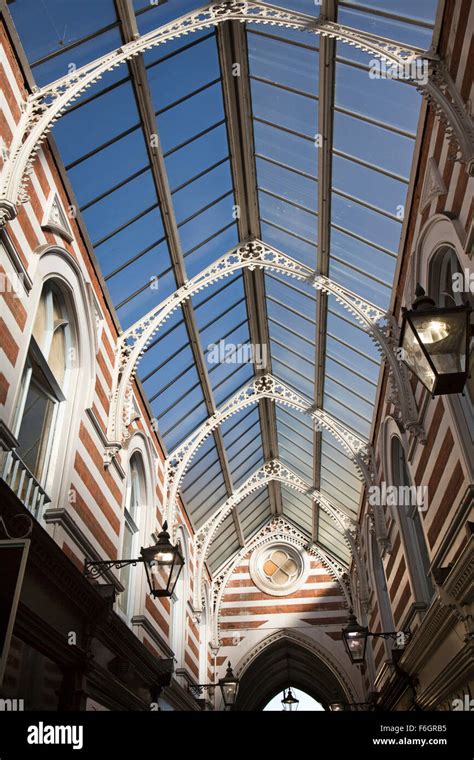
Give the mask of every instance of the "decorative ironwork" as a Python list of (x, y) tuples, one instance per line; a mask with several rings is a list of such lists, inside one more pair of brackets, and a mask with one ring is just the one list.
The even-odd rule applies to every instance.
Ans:
[(195, 540), (196, 554), (194, 566), (194, 611), (200, 611), (203, 597), (203, 585), (204, 567), (213, 541), (219, 528), (238, 503), (244, 500), (248, 495), (274, 481), (281, 482), (298, 491), (308, 495), (320, 504), (322, 508), (337, 525), (341, 532), (342, 539), (351, 553), (358, 555), (356, 540), (358, 533), (358, 526), (353, 520), (317, 491), (312, 490), (311, 486), (278, 460), (272, 460), (256, 470), (224, 503), (211, 518), (207, 520), (195, 534)]
[(17, 514), (9, 517), (9, 521), (18, 520), (26, 520), (28, 525), (27, 531), (19, 535), (12, 535), (7, 528), (6, 519), (0, 514), (0, 527), (3, 531), (7, 539), (14, 540), (22, 540), (28, 538), (32, 534), (33, 528), (33, 519), (28, 515), (21, 514)]
[(213, 613), (212, 618), (213, 646), (220, 647), (219, 614), (226, 586), (236, 566), (244, 556), (266, 544), (280, 541), (292, 544), (301, 550), (307, 551), (310, 556), (320, 561), (331, 576), (339, 585), (349, 608), (353, 605), (348, 580), (348, 570), (343, 564), (338, 562), (332, 557), (318, 544), (308, 544), (308, 539), (304, 534), (282, 516), (271, 518), (240, 551), (236, 553), (226, 566), (213, 578), (211, 587), (212, 607)]
[[(110, 442), (105, 457), (107, 465), (129, 435), (128, 427), (131, 419), (132, 385), (139, 362), (151, 340), (161, 326), (182, 303), (204, 288), (240, 269), (257, 267), (277, 271), (288, 276), (312, 283), (315, 287), (335, 296), (344, 307), (353, 314), (372, 338), (382, 356), (389, 363), (389, 370), (398, 391), (397, 398), (403, 423), (421, 436), (416, 403), (406, 370), (396, 355), (392, 338), (393, 326), (386, 314), (376, 306), (367, 302), (341, 285), (314, 272), (309, 268), (274, 248), (256, 239), (238, 246), (227, 253), (186, 283), (154, 308), (121, 335), (118, 342), (116, 364), (114, 369), (108, 425), (108, 438)], [(277, 380), (266, 377), (258, 379), (259, 385), (249, 391), (250, 394), (263, 393), (268, 382), (270, 391)], [(329, 425), (334, 435), (339, 436), (339, 429), (320, 413), (317, 422), (323, 426)], [(357, 464), (366, 478), (371, 474), (367, 472), (366, 459), (362, 452)], [(208, 422), (210, 427), (213, 423), (212, 416)], [(285, 393), (289, 396), (292, 392), (286, 389)]]
[(171, 527), (175, 530), (178, 489), (187, 467), (200, 447), (213, 430), (230, 417), (251, 404), (267, 398), (304, 413), (312, 417), (317, 427), (327, 430), (336, 438), (354, 463), (360, 478), (366, 480), (368, 486), (372, 484), (373, 478), (366, 463), (368, 444), (346, 428), (329, 414), (323, 410), (313, 408), (307, 401), (271, 375), (267, 374), (253, 379), (243, 387), (195, 431), (168, 457), (165, 466), (166, 516)]
[(139, 558), (135, 559), (131, 559), (96, 561), (86, 561), (84, 567), (84, 577), (96, 580), (104, 576), (109, 570), (114, 569), (119, 570), (126, 566), (130, 565), (135, 566), (144, 562), (143, 558)]
[(397, 71), (404, 71), (402, 77), (415, 82), (420, 92), (432, 102), (447, 128), (450, 141), (453, 147), (452, 157), (465, 163), (469, 172), (473, 171), (474, 143), (472, 122), (464, 104), (443, 63), (431, 55), (428, 82), (418, 83), (416, 73), (411, 77), (408, 65), (419, 61), (428, 66), (429, 61), (419, 49), (381, 38), (376, 35), (342, 25), (321, 17), (312, 19), (303, 14), (258, 3), (233, 1), (229, 3), (213, 3), (187, 14), (129, 42), (57, 80), (41, 88), (35, 88), (23, 104), (20, 119), (7, 152), (0, 182), (0, 224), (4, 225), (17, 214), (17, 205), (28, 201), (27, 187), (33, 163), (54, 123), (62, 116), (68, 106), (93, 84), (98, 81), (108, 72), (143, 53), (176, 38), (232, 20), (284, 27), (331, 38), (360, 49), (389, 64), (396, 77)]

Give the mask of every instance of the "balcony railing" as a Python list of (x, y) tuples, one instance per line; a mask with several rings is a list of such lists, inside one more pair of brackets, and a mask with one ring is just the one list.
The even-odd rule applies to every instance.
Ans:
[(4, 480), (28, 510), (38, 519), (44, 505), (50, 502), (50, 498), (27, 466), (15, 451), (11, 451), (3, 454), (2, 459), (1, 473), (0, 477)]

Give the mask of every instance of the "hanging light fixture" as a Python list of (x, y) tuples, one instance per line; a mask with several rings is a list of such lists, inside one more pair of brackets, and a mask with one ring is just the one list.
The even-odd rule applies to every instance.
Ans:
[(218, 683), (221, 690), (224, 703), (226, 709), (231, 709), (235, 704), (237, 697), (239, 686), (239, 682), (238, 678), (234, 676), (230, 661), (229, 661), (225, 677), (220, 679)]
[(157, 544), (140, 550), (141, 557), (100, 561), (86, 561), (84, 567), (84, 576), (96, 580), (102, 577), (109, 571), (113, 569), (117, 570), (130, 565), (136, 566), (142, 562), (145, 566), (150, 593), (154, 597), (170, 597), (174, 590), (175, 586), (185, 562), (178, 543), (175, 547), (171, 544), (166, 521), (159, 535)]
[(417, 284), (415, 300), (410, 310), (403, 307), (399, 346), (402, 350), (402, 359), (433, 396), (444, 394), (452, 394), (462, 392), (469, 373), (469, 346), (471, 334), (470, 319), (472, 308), (468, 303), (459, 306), (437, 307), (433, 299), (426, 295), (422, 287)]
[(281, 702), (283, 706), (283, 711), (297, 711), (299, 704), (299, 700), (293, 694), (291, 687), (288, 687), (286, 694), (283, 691), (283, 698)]
[(145, 564), (148, 580), (151, 591), (151, 595), (155, 597), (169, 597), (172, 595), (178, 579), (185, 562), (181, 550), (179, 543), (173, 546), (170, 541), (170, 536), (167, 530), (167, 521), (164, 522), (162, 531), (158, 534), (158, 541), (155, 546), (141, 549), (141, 555)]
[(361, 626), (357, 621), (356, 617), (351, 610), (349, 617), (348, 624), (342, 631), (342, 635), (345, 646), (352, 663), (355, 664), (359, 664), (364, 662), (368, 635), (368, 628)]
[(290, 686), (290, 678), (289, 661), (288, 650), (286, 653), (287, 674), (287, 678), (288, 688), (286, 694), (284, 689), (283, 692), (283, 698), (281, 701), (283, 711), (297, 711), (299, 704), (299, 700), (294, 696)]
[(398, 648), (405, 646), (412, 634), (409, 629), (401, 631), (390, 631), (372, 632), (366, 627), (360, 625), (351, 609), (350, 611), (348, 625), (342, 629), (342, 636), (346, 650), (351, 660), (352, 664), (360, 664), (364, 662), (368, 637), (380, 637), (386, 639), (391, 639), (397, 642)]

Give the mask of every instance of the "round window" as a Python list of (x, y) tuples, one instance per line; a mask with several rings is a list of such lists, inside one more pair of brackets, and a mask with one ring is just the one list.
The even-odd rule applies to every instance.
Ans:
[(307, 573), (306, 563), (301, 554), (295, 547), (284, 544), (280, 544), (260, 548), (253, 552), (250, 561), (250, 572), (252, 579), (259, 588), (267, 593), (274, 595), (287, 595), (298, 589), (305, 580)]

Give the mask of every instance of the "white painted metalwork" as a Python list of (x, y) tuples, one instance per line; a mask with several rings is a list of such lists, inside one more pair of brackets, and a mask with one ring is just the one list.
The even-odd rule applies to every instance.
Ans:
[(371, 458), (367, 442), (357, 436), (324, 410), (314, 408), (308, 401), (269, 373), (252, 379), (240, 389), (178, 447), (166, 460), (165, 467), (166, 518), (173, 531), (176, 524), (178, 490), (187, 468), (199, 448), (214, 429), (230, 417), (263, 398), (267, 398), (310, 416), (318, 428), (327, 430), (334, 436), (354, 463), (360, 479), (365, 479), (367, 486), (372, 485), (373, 479), (368, 463)]
[[(229, 2), (211, 3), (147, 33), (131, 41), (59, 79), (32, 92), (22, 105), (22, 114), (7, 152), (0, 180), (0, 224), (4, 225), (17, 214), (17, 205), (28, 200), (27, 186), (33, 163), (48, 133), (70, 104), (80, 97), (82, 93), (107, 73), (144, 52), (179, 37), (229, 21), (250, 22), (285, 27), (331, 38), (363, 50), (391, 66), (395, 77), (397, 71), (407, 71), (407, 65), (419, 61), (429, 63), (430, 75), (422, 81), (413, 80), (422, 94), (432, 102), (445, 125), (452, 148), (451, 157), (464, 162), (469, 173), (474, 172), (474, 129), (472, 120), (444, 64), (432, 55), (428, 56), (418, 49), (330, 21), (322, 17), (316, 18), (282, 8), (240, 0), (230, 0)], [(409, 73), (403, 77), (410, 79)]]
[(352, 608), (352, 601), (347, 568), (330, 555), (318, 544), (312, 543), (308, 544), (308, 539), (298, 528), (286, 520), (284, 516), (269, 518), (267, 523), (252, 537), (245, 547), (238, 551), (224, 567), (212, 580), (211, 591), (211, 600), (212, 608), (210, 616), (211, 620), (213, 641), (212, 646), (216, 648), (220, 647), (219, 615), (222, 602), (227, 584), (237, 564), (248, 554), (264, 545), (281, 542), (292, 544), (301, 550), (305, 551), (312, 557), (320, 561), (334, 580), (338, 583), (344, 596), (348, 608)]
[(215, 513), (200, 528), (195, 535), (195, 542), (196, 554), (194, 564), (194, 608), (199, 611), (202, 595), (202, 586), (204, 566), (213, 542), (220, 527), (228, 515), (250, 494), (274, 481), (283, 483), (300, 492), (311, 496), (334, 521), (342, 532), (342, 538), (350, 552), (357, 553), (357, 549), (354, 542), (354, 537), (357, 533), (357, 525), (352, 519), (306, 482), (278, 460), (272, 460), (256, 470)]
[[(155, 334), (177, 308), (184, 302), (203, 289), (238, 270), (245, 268), (253, 269), (258, 268), (276, 271), (289, 277), (305, 281), (317, 288), (333, 295), (354, 316), (373, 339), (382, 356), (388, 363), (394, 392), (392, 398), (394, 404), (398, 406), (401, 422), (423, 440), (424, 432), (419, 423), (417, 407), (406, 369), (394, 352), (394, 323), (381, 309), (359, 297), (343, 286), (315, 272), (273, 247), (257, 239), (237, 246), (187, 282), (140, 319), (120, 336), (117, 348), (117, 359), (114, 371), (108, 426), (108, 438), (113, 457), (128, 436), (133, 382), (139, 361)], [(319, 414), (318, 422), (324, 428), (327, 421)], [(365, 472), (367, 464), (362, 461), (358, 463)], [(106, 462), (110, 462), (110, 454), (106, 452)]]

